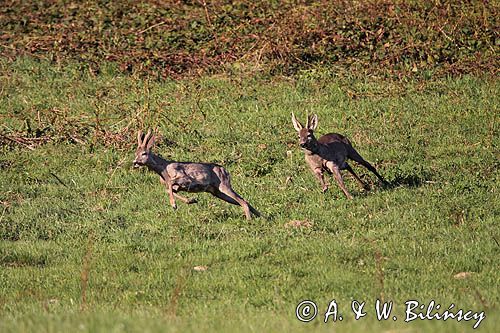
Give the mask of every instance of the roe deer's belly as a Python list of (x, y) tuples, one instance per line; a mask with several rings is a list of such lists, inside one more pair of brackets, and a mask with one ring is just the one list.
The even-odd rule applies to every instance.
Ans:
[(326, 171), (330, 171), (327, 166), (327, 162), (332, 162), (340, 168), (341, 170), (346, 168), (346, 155), (343, 150), (338, 152), (325, 150), (320, 152), (319, 154), (306, 154), (306, 161), (312, 170), (320, 168)]
[(176, 181), (174, 181), (172, 187), (174, 192), (182, 191), (189, 192), (206, 192), (213, 186), (202, 183), (192, 182), (180, 180)]
[(328, 160), (324, 160), (323, 167), (323, 168), (329, 172), (330, 172), (329, 167), (328, 169), (327, 164), (328, 162), (332, 162), (341, 170), (342, 170), (346, 169), (347, 165), (345, 159), (339, 158), (332, 158)]
[(209, 190), (213, 185), (213, 178), (212, 171), (204, 165), (192, 163), (191, 164), (174, 166), (168, 172), (172, 185), (174, 191), (199, 192), (203, 192)]
[(346, 168), (347, 151), (346, 146), (342, 143), (337, 142), (333, 142), (326, 145), (324, 145), (320, 151), (320, 155), (324, 160), (324, 162), (330, 161), (334, 163), (341, 170)]

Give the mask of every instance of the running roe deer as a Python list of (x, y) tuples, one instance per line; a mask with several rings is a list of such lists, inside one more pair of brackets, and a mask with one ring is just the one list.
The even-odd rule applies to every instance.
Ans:
[(353, 147), (350, 141), (344, 136), (340, 134), (334, 133), (325, 134), (318, 139), (316, 139), (313, 132), (318, 127), (318, 118), (316, 114), (309, 116), (305, 127), (298, 121), (292, 112), (292, 121), (294, 128), (298, 131), (299, 143), (305, 153), (305, 159), (310, 168), (321, 184), (324, 193), (328, 188), (323, 176), (324, 171), (333, 174), (338, 184), (348, 199), (352, 199), (351, 195), (346, 188), (341, 175), (340, 170), (348, 170), (365, 190), (369, 187), (360, 179), (349, 165), (346, 160), (350, 159), (362, 165), (375, 174), (383, 184), (388, 184), (371, 164), (364, 160), (360, 155)]
[(207, 192), (229, 203), (242, 206), (247, 219), (251, 219), (251, 213), (257, 217), (261, 214), (255, 209), (232, 189), (230, 182), (230, 175), (222, 166), (211, 163), (200, 163), (168, 161), (150, 151), (155, 142), (155, 138), (149, 130), (145, 136), (140, 130), (137, 137), (138, 145), (133, 163), (135, 168), (145, 165), (160, 176), (160, 182), (166, 186), (171, 206), (176, 209), (175, 197), (187, 204), (195, 203), (196, 199), (189, 199), (177, 194), (178, 191), (195, 192)]

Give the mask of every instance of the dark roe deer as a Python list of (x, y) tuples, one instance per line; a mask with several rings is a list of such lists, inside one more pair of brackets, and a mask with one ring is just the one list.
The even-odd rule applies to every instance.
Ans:
[(292, 112), (292, 122), (294, 127), (298, 133), (300, 146), (304, 151), (306, 161), (310, 168), (321, 184), (324, 193), (328, 188), (323, 175), (325, 171), (332, 174), (347, 198), (352, 199), (351, 195), (346, 188), (341, 175), (340, 170), (346, 170), (350, 172), (363, 188), (368, 189), (367, 185), (359, 178), (347, 162), (348, 158), (362, 165), (372, 172), (379, 178), (382, 183), (387, 184), (386, 182), (371, 164), (364, 160), (358, 152), (353, 147), (351, 143), (347, 138), (340, 134), (334, 133), (327, 134), (322, 136), (318, 139), (315, 138), (314, 131), (318, 125), (318, 119), (317, 115), (309, 116), (305, 127), (300, 123)]

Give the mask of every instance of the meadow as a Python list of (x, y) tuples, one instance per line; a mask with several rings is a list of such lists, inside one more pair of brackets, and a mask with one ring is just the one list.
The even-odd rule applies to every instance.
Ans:
[[(405, 301), (417, 300), (426, 305), (433, 299), (446, 310), (452, 302), (460, 309), (486, 313), (478, 332), (494, 332), (498, 324), (500, 244), (498, 191), (499, 83), (494, 77), (463, 76), (414, 81), (338, 76), (329, 71), (305, 70), (293, 77), (259, 78), (227, 74), (175, 80), (159, 80), (120, 72), (114, 64), (103, 65), (98, 74), (76, 65), (61, 65), (21, 57), (14, 61), (1, 61), (0, 94), (1, 139), (0, 176), (0, 332), (150, 332), (241, 331), (452, 332), (470, 332), (475, 321), (416, 320), (405, 324)], [(171, 160), (217, 162), (231, 171), (233, 188), (266, 216), (247, 222), (240, 207), (229, 205), (207, 194), (187, 194), (199, 200), (194, 206), (179, 203), (176, 212), (169, 206), (166, 192), (152, 172), (132, 169), (137, 129), (153, 128), (160, 136), (154, 151)], [(307, 112), (319, 114), (319, 134), (338, 132), (347, 135), (360, 153), (392, 184), (384, 188), (363, 167), (354, 168), (371, 185), (371, 191), (361, 191), (351, 176), (344, 179), (355, 200), (347, 200), (330, 177), (330, 190), (324, 195), (306, 165), (289, 117), (292, 111), (303, 120)], [(308, 323), (299, 322), (295, 314), (297, 303), (307, 299), (318, 303), (319, 317)], [(396, 320), (376, 320), (374, 305), (376, 300), (393, 301)], [(323, 315), (332, 299), (336, 299), (343, 321), (323, 323)], [(353, 300), (365, 301), (366, 316), (356, 321), (350, 307)], [(303, 226), (293, 227), (290, 222), (301, 221)]]

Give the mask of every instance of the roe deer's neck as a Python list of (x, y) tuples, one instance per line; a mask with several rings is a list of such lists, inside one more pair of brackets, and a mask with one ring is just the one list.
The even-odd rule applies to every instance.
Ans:
[(306, 155), (315, 155), (319, 153), (320, 149), (320, 143), (316, 141), (315, 141), (312, 146), (307, 148), (303, 148), (303, 152), (304, 151)]
[(147, 164), (146, 165), (149, 169), (161, 175), (161, 174), (166, 168), (170, 162), (157, 155), (153, 154), (151, 154), (150, 158)]

